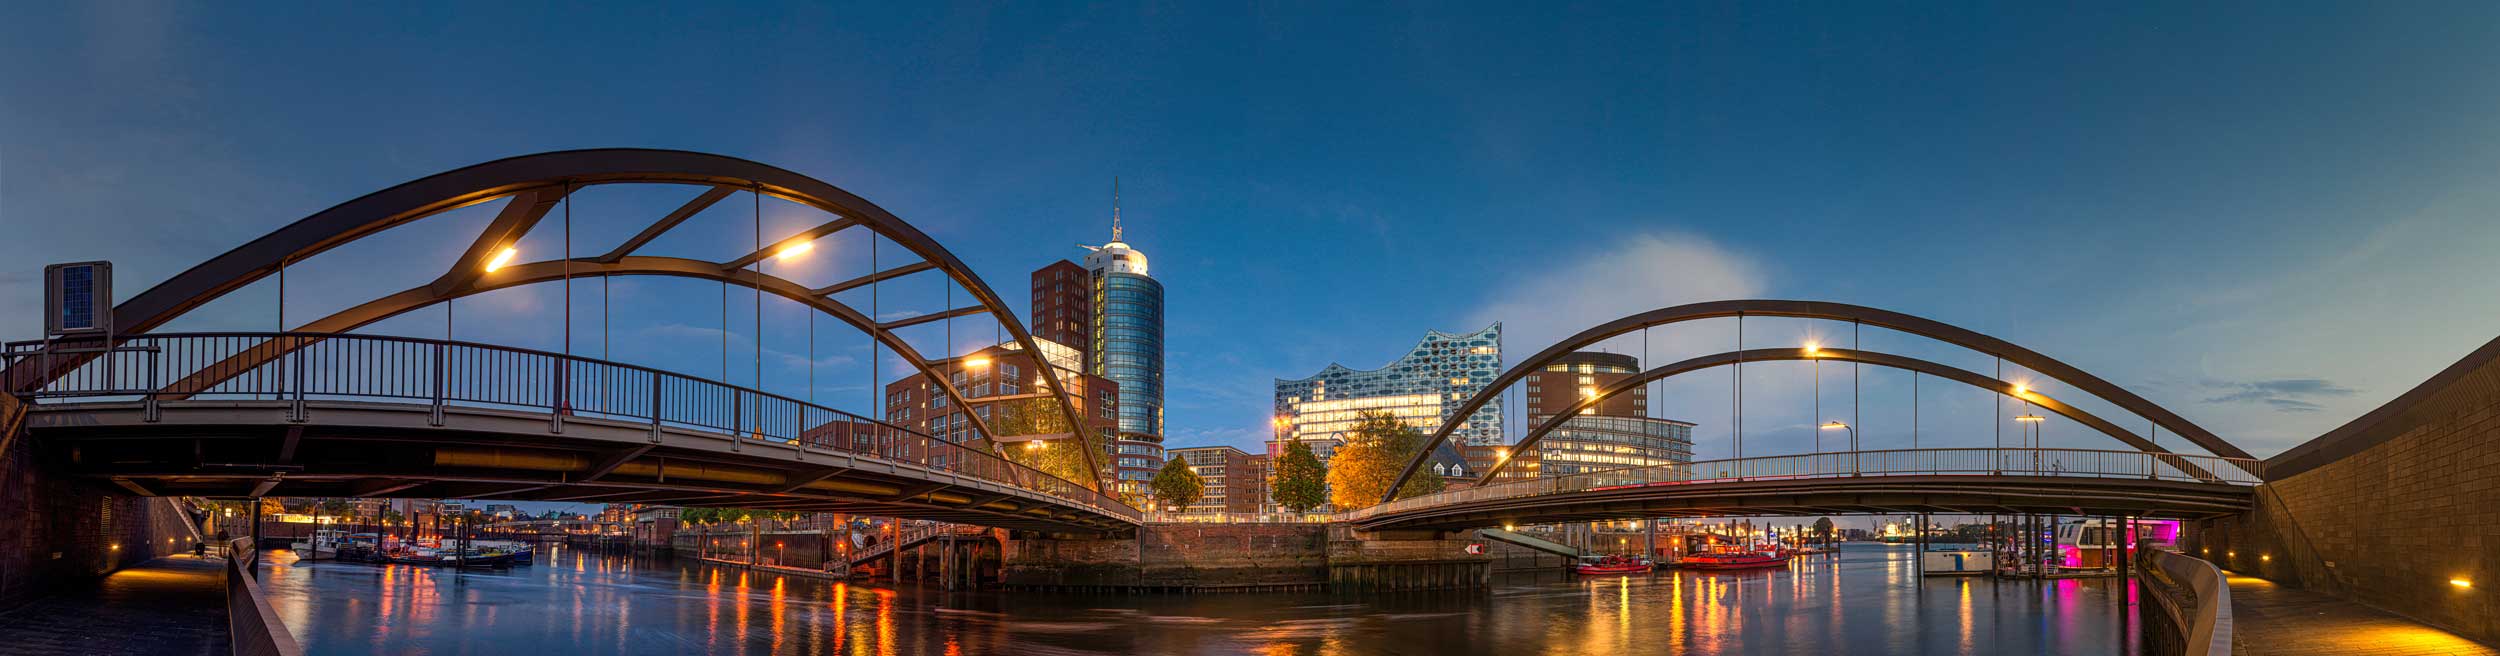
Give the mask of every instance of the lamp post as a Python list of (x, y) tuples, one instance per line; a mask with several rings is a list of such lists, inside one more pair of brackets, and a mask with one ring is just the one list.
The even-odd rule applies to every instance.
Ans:
[(1837, 420), (1833, 420), (1820, 426), (1821, 430), (1842, 429), (1848, 431), (1849, 437), (1849, 446), (1852, 465), (1850, 469), (1850, 475), (1854, 476), (1858, 475), (1857, 435), (1853, 426)]
[(2040, 429), (2046, 417), (2026, 413), (2014, 418), (2026, 427), (2022, 434), (2025, 440), (2025, 448), (2031, 452), (2033, 473), (2038, 473), (2040, 466), (2039, 439)]

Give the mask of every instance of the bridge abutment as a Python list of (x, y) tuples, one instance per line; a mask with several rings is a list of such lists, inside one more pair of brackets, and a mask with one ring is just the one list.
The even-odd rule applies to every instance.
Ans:
[(0, 609), (13, 608), (58, 590), (157, 557), (190, 550), (193, 537), (186, 518), (169, 500), (131, 495), (84, 479), (47, 472), (22, 426), (23, 413), (17, 398), (0, 393), (0, 475), (0, 537)]

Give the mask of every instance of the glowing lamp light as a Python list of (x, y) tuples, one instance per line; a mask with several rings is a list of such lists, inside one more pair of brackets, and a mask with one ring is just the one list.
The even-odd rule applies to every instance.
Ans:
[(1820, 426), (1821, 429), (1826, 430), (1835, 430), (1849, 428), (1846, 423), (1838, 421), (1832, 421)]
[(2448, 581), (2450, 585), (2460, 588), (2472, 588), (2472, 583), (2470, 580), (2462, 578), (2453, 578)]
[(2025, 395), (2029, 392), (2027, 384), (2021, 383), (2015, 383), (2013, 386), (2013, 395), (2020, 397)]
[(2035, 423), (2044, 421), (2045, 417), (2034, 415), (2024, 415), (2013, 418), (2017, 421), (2026, 422), (2031, 422)]
[(1807, 341), (1803, 347), (1803, 353), (1809, 356), (1819, 355), (1819, 343), (1812, 341)]
[(976, 356), (968, 357), (964, 362), (966, 366), (973, 368), (984, 368), (991, 364), (990, 358), (986, 356)]
[(773, 255), (777, 259), (786, 261), (812, 250), (813, 242), (801, 242), (784, 247)]
[(507, 246), (495, 254), (485, 265), (485, 271), (493, 272), (510, 264), (517, 255), (517, 248)]

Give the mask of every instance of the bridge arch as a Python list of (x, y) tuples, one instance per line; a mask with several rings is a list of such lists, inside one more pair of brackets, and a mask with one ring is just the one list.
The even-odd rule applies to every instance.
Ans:
[[(423, 286), (393, 294), (308, 324), (303, 330), (342, 326), (338, 332), (427, 305), (485, 291), (574, 276), (665, 275), (710, 279), (752, 287), (803, 303), (867, 333), (908, 361), (960, 407), (971, 407), (954, 383), (892, 331), (911, 325), (987, 313), (1029, 354), (1042, 352), (1027, 329), (987, 284), (941, 244), (885, 209), (828, 182), (751, 160), (698, 152), (651, 149), (590, 149), (523, 155), (459, 168), (403, 183), (327, 208), (184, 271), (114, 307), (114, 323), (124, 336), (144, 333), (226, 294), (332, 248), (453, 209), (509, 198), (496, 216), (439, 278)], [(593, 257), (514, 264), (489, 272), (487, 264), (575, 191), (598, 184), (692, 184), (705, 190), (610, 251)], [(727, 262), (641, 256), (632, 253), (698, 213), (740, 191), (771, 196), (826, 212), (836, 218)], [(919, 260), (818, 289), (746, 268), (787, 247), (853, 228), (866, 229), (901, 247)], [(885, 323), (831, 298), (838, 292), (934, 269), (970, 295), (975, 304)], [(287, 353), (302, 341), (251, 348), (213, 369), (244, 370)], [(1061, 385), (1045, 385), (1074, 433), (1090, 443), (1092, 430)], [(65, 357), (33, 377), (10, 381), (18, 390), (38, 387), (87, 360)], [(216, 381), (194, 375), (168, 392), (204, 389)], [(977, 414), (966, 413), (980, 437), (994, 441), (997, 436)], [(1094, 475), (1087, 483), (1100, 491), (1099, 463), (1091, 449), (1083, 450)]]
[[(1653, 368), (1601, 388), (1531, 429), (1517, 442), (1508, 446), (1516, 452), (1525, 452), (1584, 409), (1593, 407), (1606, 399), (1657, 380), (1740, 362), (1782, 361), (1831, 361), (1867, 364), (1916, 372), (1960, 383), (2021, 399), (2084, 425), (2142, 451), (2164, 455), (2172, 452), (2103, 418), (2039, 392), (1989, 376), (1917, 358), (1875, 352), (1824, 347), (1811, 350), (1800, 348), (1769, 348), (1727, 352), (1701, 356)], [(2180, 459), (2168, 463), (2202, 479), (2210, 473)], [(1491, 480), (1517, 458), (1507, 458), (1480, 474), (1482, 480)]]
[[(1457, 426), (1525, 376), (1569, 354), (1614, 337), (1650, 328), (1705, 319), (1765, 316), (1831, 320), (1880, 327), (1934, 339), (1999, 358), (2064, 383), (2148, 419), (2216, 455), (2231, 458), (2251, 459), (2250, 454), (2165, 408), (2076, 367), (2011, 342), (1932, 319), (1872, 307), (1832, 302), (1771, 299), (1745, 299), (1696, 303), (1657, 309), (1616, 319), (1565, 338), (1509, 368), (1459, 406), (1431, 435), (1390, 486), (1381, 501), (1390, 502), (1404, 482), (1420, 471), (1424, 463)], [(1746, 351), (1736, 351), (1730, 363), (1741, 362)], [(1801, 354), (1801, 349), (1791, 349), (1780, 349)]]

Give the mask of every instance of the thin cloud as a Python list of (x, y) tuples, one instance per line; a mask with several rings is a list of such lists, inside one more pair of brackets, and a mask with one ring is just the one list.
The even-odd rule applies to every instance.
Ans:
[(2282, 412), (2316, 412), (2325, 408), (2314, 399), (2350, 397), (2359, 391), (2319, 378), (2281, 378), (2249, 381), (2232, 381), (2210, 380), (2204, 382), (2202, 387), (2219, 392), (2202, 400), (2205, 404), (2260, 404)]

